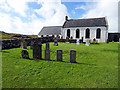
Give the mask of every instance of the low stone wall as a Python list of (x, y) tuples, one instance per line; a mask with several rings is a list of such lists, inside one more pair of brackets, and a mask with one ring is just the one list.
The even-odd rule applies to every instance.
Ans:
[[(21, 40), (23, 39), (12, 39), (10, 40), (0, 40), (0, 45), (2, 45), (2, 50), (6, 49), (17, 48), (21, 46)], [(51, 37), (42, 37), (40, 38), (24, 38), (24, 39), (27, 43), (27, 46), (29, 46), (31, 42), (31, 41), (44, 43), (49, 42), (53, 42), (53, 38)]]

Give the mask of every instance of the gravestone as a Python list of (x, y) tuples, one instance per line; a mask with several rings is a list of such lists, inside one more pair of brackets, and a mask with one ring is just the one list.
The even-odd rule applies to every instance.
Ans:
[(50, 60), (50, 54), (49, 43), (46, 43), (45, 56), (45, 60)]
[(70, 38), (71, 39), (73, 39), (72, 35)]
[(27, 49), (27, 43), (24, 39), (23, 44), (23, 49)]
[(120, 37), (119, 39), (119, 45), (120, 43)]
[(62, 63), (62, 50), (57, 50), (57, 61), (61, 61)]
[(67, 35), (66, 40), (66, 42), (69, 42), (69, 37)]
[(109, 43), (109, 39), (107, 39), (106, 43)]
[(76, 61), (76, 50), (70, 50), (70, 61), (71, 63), (75, 63)]
[(80, 43), (82, 43), (82, 39), (80, 39)]
[(114, 40), (112, 40), (112, 43), (114, 43)]
[(77, 45), (81, 44), (79, 43), (79, 39), (77, 39), (76, 42)]
[(83, 36), (81, 40), (82, 42), (83, 44)]
[(34, 42), (32, 40), (30, 44), (30, 49), (33, 49)]
[(49, 43), (46, 43), (46, 50), (49, 50), (50, 48)]
[(23, 48), (23, 43), (24, 39), (21, 39), (21, 43), (20, 41), (21, 44), (20, 48)]
[(95, 45), (96, 40), (94, 37), (93, 42)]
[(42, 44), (39, 44), (35, 42), (33, 45), (33, 58), (36, 59), (42, 59)]
[(57, 38), (54, 38), (54, 46), (58, 46), (58, 42)]
[(89, 46), (89, 40), (86, 40), (86, 44), (84, 45)]
[(29, 55), (27, 50), (25, 49), (24, 48), (21, 52), (22, 58), (27, 59), (29, 59)]

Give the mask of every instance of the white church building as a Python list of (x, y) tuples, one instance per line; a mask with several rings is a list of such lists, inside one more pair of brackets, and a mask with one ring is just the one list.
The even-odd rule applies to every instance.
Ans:
[(86, 42), (86, 40), (91, 40), (92, 42), (94, 38), (95, 39), (99, 42), (106, 42), (106, 41), (108, 38), (108, 22), (106, 17), (96, 18), (79, 19), (68, 19), (67, 15), (65, 18), (65, 22), (64, 22), (63, 26), (53, 26), (43, 27), (41, 31), (39, 32), (38, 37), (41, 37), (41, 35), (45, 37), (47, 34), (47, 36), (58, 35), (64, 39), (66, 39), (66, 37), (72, 38), (75, 39), (83, 39), (83, 42)]

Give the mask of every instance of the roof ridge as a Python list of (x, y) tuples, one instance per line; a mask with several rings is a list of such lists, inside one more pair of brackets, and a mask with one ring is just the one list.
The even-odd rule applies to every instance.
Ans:
[(100, 17), (98, 18), (85, 18), (81, 19), (83, 18), (77, 19), (70, 19), (67, 21), (74, 20), (81, 20), (92, 19), (97, 19), (106, 18), (104, 17)]
[(63, 27), (61, 26), (43, 26), (46, 27)]

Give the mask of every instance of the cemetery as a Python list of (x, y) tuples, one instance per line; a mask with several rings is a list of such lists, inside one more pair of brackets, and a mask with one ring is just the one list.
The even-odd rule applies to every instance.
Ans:
[[(80, 40), (67, 39), (67, 40), (56, 38), (51, 39), (47, 39), (41, 38), (43, 39), (30, 40), (32, 41), (28, 43), (27, 44), (25, 39), (21, 40), (19, 47), (15, 48), (7, 49), (3, 49), (0, 53), (2, 53), (2, 82), (3, 80), (2, 87), (5, 88), (117, 88), (118, 86), (117, 82), (118, 80), (118, 65), (117, 67), (118, 61), (118, 42), (110, 42), (94, 44), (96, 43), (95, 39), (93, 43), (88, 40), (84, 43)], [(72, 40), (75, 43), (71, 43)]]

